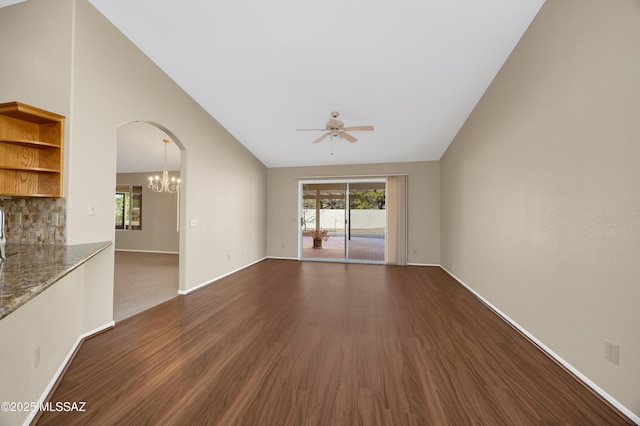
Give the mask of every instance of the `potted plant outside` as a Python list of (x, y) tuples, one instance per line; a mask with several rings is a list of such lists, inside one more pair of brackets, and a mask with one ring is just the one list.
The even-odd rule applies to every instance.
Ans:
[(327, 241), (329, 237), (328, 231), (326, 230), (317, 229), (312, 233), (313, 243), (313, 248), (321, 248), (322, 246), (322, 240)]

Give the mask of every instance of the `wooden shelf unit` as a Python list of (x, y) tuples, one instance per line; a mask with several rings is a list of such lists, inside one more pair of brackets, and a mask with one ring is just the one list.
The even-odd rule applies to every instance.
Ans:
[(18, 102), (0, 103), (0, 196), (62, 197), (64, 161), (64, 116)]

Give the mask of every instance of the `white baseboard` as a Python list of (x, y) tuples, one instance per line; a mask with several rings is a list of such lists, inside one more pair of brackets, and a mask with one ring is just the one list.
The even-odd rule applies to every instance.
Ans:
[[(297, 257), (290, 257), (270, 256), (265, 257), (268, 259), (285, 260), (303, 260)], [(407, 263), (407, 266), (424, 266), (437, 267), (441, 267), (441, 265), (439, 264), (432, 264), (412, 263)], [(313, 259), (315, 261), (319, 259)], [(330, 258), (328, 261), (332, 261)]]
[(507, 322), (530, 340), (549, 356), (573, 374), (580, 380), (634, 422), (640, 425), (640, 417), (635, 414), (620, 403), (605, 391), (565, 360), (553, 351), (524, 328), (487, 300), (468, 285), (440, 264), (439, 266), (445, 271), (497, 314)]
[(24, 421), (23, 426), (28, 426), (38, 413), (40, 406), (44, 404), (45, 400), (53, 388), (58, 379), (67, 366), (81, 342), (86, 338), (114, 326), (116, 322), (112, 321), (95, 329), (82, 334), (78, 337), (76, 341), (59, 367), (37, 402), (38, 406), (35, 410), (31, 411), (29, 415)]
[[(270, 256), (265, 257), (268, 259), (285, 260), (303, 260), (297, 257), (288, 257)], [(407, 263), (407, 266), (423, 266), (440, 267), (440, 265), (438, 264), (431, 264), (411, 263)], [(319, 259), (314, 259), (312, 260), (316, 261)], [(331, 259), (327, 260), (330, 261), (334, 261)], [(366, 263), (368, 262), (364, 262), (362, 263)]]
[(161, 254), (179, 254), (179, 252), (165, 251), (161, 251), (143, 250), (123, 249), (116, 249), (113, 251), (126, 252), (144, 253)]
[(244, 266), (229, 272), (213, 279), (186, 290), (178, 290), (178, 294), (185, 295), (190, 293), (199, 289), (215, 282), (232, 274), (247, 268), (260, 262), (266, 259), (266, 256), (260, 259)]

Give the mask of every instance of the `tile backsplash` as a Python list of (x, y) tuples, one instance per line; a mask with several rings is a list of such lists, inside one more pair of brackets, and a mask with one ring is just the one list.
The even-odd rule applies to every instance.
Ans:
[(0, 199), (0, 205), (5, 211), (5, 228), (8, 243), (53, 244), (66, 244), (66, 198), (12, 198), (10, 199)]

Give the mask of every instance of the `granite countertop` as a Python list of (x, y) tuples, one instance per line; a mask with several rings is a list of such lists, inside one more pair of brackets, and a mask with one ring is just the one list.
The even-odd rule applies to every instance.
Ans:
[(111, 241), (71, 245), (47, 245), (13, 244), (8, 243), (6, 247), (6, 260), (0, 263), (0, 319), (5, 317), (23, 305), (95, 255), (110, 245)]

